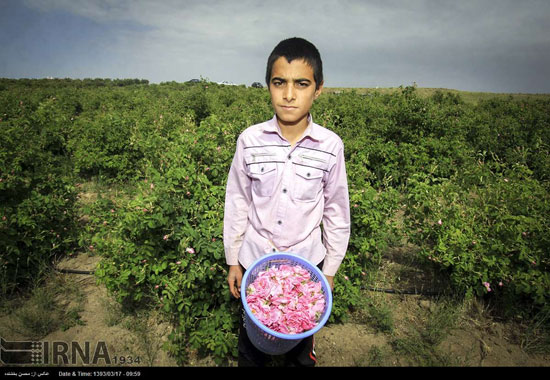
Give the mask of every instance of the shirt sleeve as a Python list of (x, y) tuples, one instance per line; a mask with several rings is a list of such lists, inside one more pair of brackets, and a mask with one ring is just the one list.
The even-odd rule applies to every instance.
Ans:
[(239, 253), (248, 224), (248, 211), (251, 203), (250, 180), (246, 172), (246, 167), (244, 157), (242, 138), (240, 136), (237, 141), (235, 154), (230, 168), (226, 188), (224, 216), (223, 236), (226, 261), (227, 265), (238, 265), (238, 261)]
[(346, 253), (350, 235), (350, 215), (349, 198), (347, 178), (345, 164), (343, 143), (335, 158), (335, 163), (329, 173), (327, 181), (325, 185), (324, 194), (325, 203), (323, 217), (322, 221), (323, 225), (323, 243), (327, 251), (323, 265), (323, 272), (325, 275), (334, 276), (344, 258)]

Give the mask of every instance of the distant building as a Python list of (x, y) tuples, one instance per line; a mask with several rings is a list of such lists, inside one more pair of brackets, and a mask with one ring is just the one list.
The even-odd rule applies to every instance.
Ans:
[(237, 84), (226, 81), (221, 81), (223, 82), (219, 82), (216, 84), (223, 85), (227, 85), (236, 86)]

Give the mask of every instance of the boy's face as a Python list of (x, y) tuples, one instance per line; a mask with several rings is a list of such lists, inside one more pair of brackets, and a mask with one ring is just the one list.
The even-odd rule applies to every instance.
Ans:
[(281, 126), (290, 127), (296, 126), (303, 127), (307, 126), (307, 117), (314, 101), (320, 94), (322, 90), (322, 83), (318, 85), (316, 90), (316, 84), (314, 78), (313, 68), (303, 60), (293, 60), (290, 64), (285, 57), (281, 57), (274, 62), (272, 70), (269, 88), (272, 104)]

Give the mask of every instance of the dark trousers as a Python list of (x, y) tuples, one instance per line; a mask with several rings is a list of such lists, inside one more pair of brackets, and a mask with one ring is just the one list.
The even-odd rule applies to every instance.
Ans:
[[(244, 326), (244, 309), (241, 303), (240, 314), (239, 334), (238, 347), (238, 366), (248, 367), (253, 366), (265, 366), (271, 364), (276, 364), (280, 363), (280, 358), (284, 361), (282, 365), (287, 366), (310, 367), (314, 367), (316, 363), (316, 356), (314, 350), (314, 336), (312, 335), (302, 340), (291, 350), (284, 355), (274, 356), (267, 354), (256, 348), (250, 340)], [(321, 270), (323, 261), (317, 265)]]

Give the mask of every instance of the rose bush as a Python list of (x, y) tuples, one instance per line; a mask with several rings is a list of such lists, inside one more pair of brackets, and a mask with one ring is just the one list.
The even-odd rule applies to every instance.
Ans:
[[(103, 257), (96, 276), (125, 306), (157, 307), (165, 311), (175, 325), (167, 348), (184, 364), (190, 349), (214, 355), (219, 361), (236, 354), (237, 302), (228, 294), (222, 236), (225, 183), (238, 135), (248, 126), (273, 117), (268, 91), (240, 86), (219, 86), (204, 80), (196, 84), (161, 83), (157, 85), (138, 80), (1, 80), (0, 85), (0, 124), (3, 133), (0, 142), (0, 271), (4, 295), (37, 278), (40, 267), (49, 266), (52, 256), (73, 253), (78, 248)], [(345, 320), (362, 299), (361, 289), (375, 274), (389, 247), (407, 241), (416, 245), (422, 257), (449, 278), (454, 292), (505, 300), (510, 309), (545, 308), (549, 303), (549, 260), (550, 100), (543, 98), (533, 100), (493, 99), (472, 104), (464, 102), (459, 96), (440, 92), (431, 97), (419, 96), (412, 86), (385, 93), (346, 91), (336, 95), (327, 91), (313, 104), (313, 120), (340, 134), (344, 142), (350, 192), (352, 231), (348, 252), (336, 277), (330, 323)], [(78, 184), (86, 180), (125, 189), (114, 200), (100, 194), (92, 204), (77, 207)], [(76, 225), (78, 207), (86, 216), (87, 224)]]

